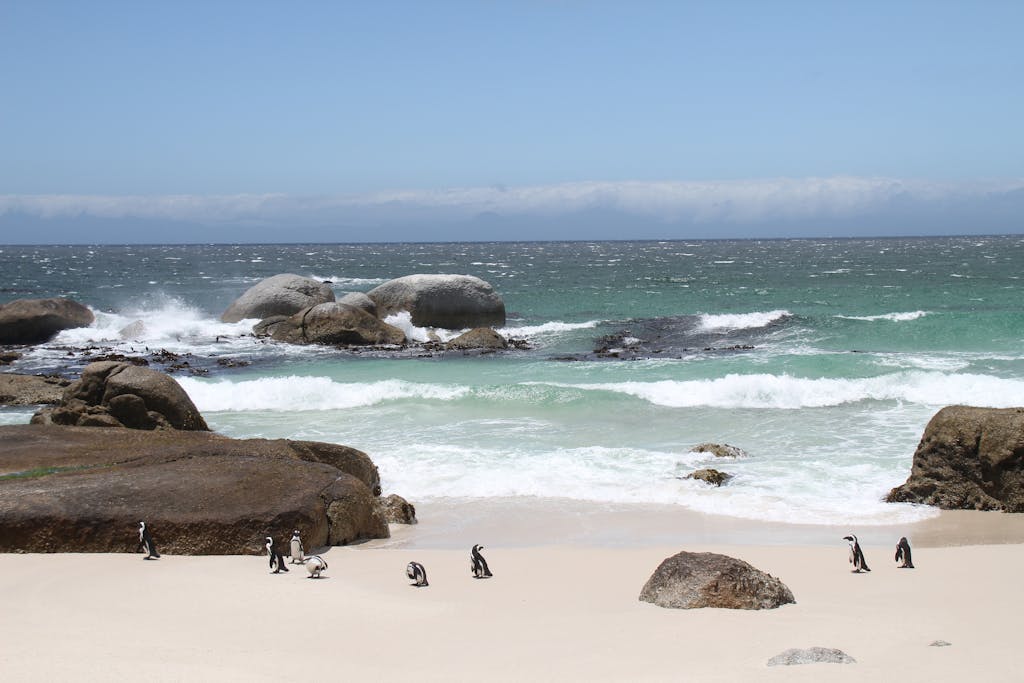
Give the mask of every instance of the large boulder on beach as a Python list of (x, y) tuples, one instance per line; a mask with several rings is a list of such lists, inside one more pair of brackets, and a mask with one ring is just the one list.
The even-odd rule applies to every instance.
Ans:
[(946, 509), (1000, 510), (1008, 512), (1024, 512), (1024, 408), (982, 408), (956, 405), (943, 408), (930, 420), (914, 455), (910, 475), (905, 483), (891, 490), (886, 498), (887, 502), (907, 502), (931, 505)]
[(204, 419), (188, 395), (174, 379), (165, 373), (128, 363), (112, 361), (98, 361), (85, 366), (79, 379), (65, 388), (58, 407), (41, 409), (32, 419), (33, 423), (87, 426), (119, 426), (148, 430), (164, 427), (180, 430), (209, 430)]
[(286, 320), (275, 319), (273, 323), (264, 327), (273, 339), (290, 343), (336, 345), (367, 345), (374, 346), (403, 344), (406, 340), (405, 333), (398, 328), (384, 322), (357, 306), (335, 302), (319, 304), (301, 311)]
[(19, 299), (0, 305), (0, 344), (36, 344), (48, 341), (62, 330), (90, 326), (94, 321), (94, 314), (85, 306), (68, 298), (51, 298), (47, 299)]
[(641, 590), (639, 599), (666, 608), (688, 609), (710, 607), (737, 609), (768, 609), (795, 602), (792, 592), (778, 579), (753, 567), (742, 560), (715, 553), (696, 553), (683, 551), (663, 561)]
[(330, 284), (294, 274), (279, 274), (263, 280), (251, 287), (230, 305), (220, 317), (223, 322), (233, 323), (245, 319), (263, 319), (279, 315), (290, 316), (301, 310), (321, 303), (335, 301), (335, 295)]
[(389, 537), (387, 524), (375, 503), (380, 484), (376, 468), (364, 453), (342, 446), (311, 442), (257, 439), (235, 440), (208, 432), (142, 431), (119, 428), (100, 430), (77, 427), (21, 425), (0, 427), (4, 448), (0, 456), (0, 552), (127, 552), (136, 548), (138, 520), (146, 520), (161, 551), (173, 554), (259, 554), (267, 534), (282, 542), (299, 528), (308, 547), (350, 543), (361, 539)]
[(378, 315), (382, 318), (404, 311), (410, 312), (412, 323), (417, 326), (456, 329), (480, 327), (503, 327), (506, 319), (505, 306), (502, 299), (487, 282), (474, 276), (445, 274), (415, 274), (391, 280), (369, 291), (366, 295), (376, 303)]

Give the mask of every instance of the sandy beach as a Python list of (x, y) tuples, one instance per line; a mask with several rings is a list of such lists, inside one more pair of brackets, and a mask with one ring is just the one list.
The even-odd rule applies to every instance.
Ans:
[[(0, 555), (0, 599), (4, 605), (0, 665), (6, 680), (271, 680), (320, 678), (330, 680), (686, 680), (709, 681), (764, 680), (955, 680), (982, 676), (989, 681), (1020, 680), (1014, 626), (1024, 601), (1014, 585), (1024, 567), (1023, 519), (996, 513), (945, 513), (904, 532), (929, 541), (915, 544), (915, 570), (896, 568), (886, 529), (859, 529), (872, 573), (850, 573), (845, 542), (828, 540), (829, 529), (755, 523), (717, 517), (706, 519), (701, 534), (712, 534), (718, 524), (729, 543), (668, 543), (649, 523), (658, 511), (609, 511), (561, 506), (562, 512), (478, 517), (457, 528), (448, 519), (395, 530), (393, 539), (327, 550), (329, 569), (321, 580), (310, 580), (298, 564), (287, 574), (269, 575), (265, 556), (170, 557), (148, 562), (132, 554)], [(637, 601), (638, 592), (661, 560), (681, 550), (725, 552), (780, 578), (792, 589), (798, 603), (767, 611), (669, 610)], [(788, 648), (839, 647), (857, 663), (767, 667), (766, 661)], [(468, 549), (437, 542), (441, 537), (464, 541), (470, 537), (484, 543), (494, 578), (475, 581), (468, 571)], [(430, 587), (410, 587), (403, 568), (412, 559), (427, 567)], [(976, 528), (997, 530), (980, 536), (985, 545), (967, 545), (952, 531)], [(547, 514), (547, 542), (521, 543), (539, 528)], [(804, 543), (794, 542), (802, 530), (812, 530)], [(933, 542), (948, 532), (953, 544)], [(630, 543), (619, 532), (634, 528)]]

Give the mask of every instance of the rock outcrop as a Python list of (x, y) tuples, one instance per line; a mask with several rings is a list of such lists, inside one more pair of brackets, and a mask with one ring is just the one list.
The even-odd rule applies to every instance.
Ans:
[(69, 381), (59, 377), (49, 376), (24, 375), (9, 373), (0, 373), (0, 405), (23, 405), (58, 404)]
[(99, 430), (79, 427), (21, 425), (0, 427), (0, 440), (5, 445), (0, 456), (0, 552), (122, 552), (135, 550), (137, 521), (146, 520), (161, 551), (173, 554), (259, 554), (266, 534), (284, 541), (298, 528), (309, 547), (388, 537), (387, 523), (377, 506), (374, 492), (380, 489), (378, 470), (364, 453), (342, 446), (311, 442), (257, 439), (235, 440), (208, 432), (163, 430), (145, 431), (118, 428)]
[(329, 301), (303, 310), (284, 320), (263, 321), (256, 327), (261, 328), (275, 340), (291, 343), (306, 344), (378, 346), (403, 344), (406, 339), (403, 331), (380, 320), (364, 310), (353, 305)]
[(1024, 408), (993, 409), (962, 406), (949, 406), (941, 410), (930, 420), (914, 455), (911, 472), (905, 483), (891, 490), (886, 498), (887, 502), (908, 502), (926, 504), (948, 509), (1002, 510), (1008, 512), (1024, 512)]
[(85, 306), (68, 298), (52, 298), (48, 299), (22, 299), (0, 304), (0, 344), (34, 344), (46, 342), (62, 330), (90, 326), (94, 321), (94, 314)]
[(178, 430), (208, 430), (205, 421), (187, 394), (173, 378), (161, 372), (123, 362), (99, 361), (85, 367), (80, 378), (65, 388), (58, 407), (41, 409), (32, 418), (33, 424), (48, 424), (115, 427), (149, 430), (160, 428), (172, 428)]
[(506, 317), (504, 302), (487, 282), (479, 278), (466, 275), (432, 274), (416, 274), (395, 279), (378, 286), (366, 294), (376, 303), (378, 315), (383, 318), (395, 313), (406, 311), (410, 313), (412, 323), (419, 327), (436, 327), (448, 329), (458, 329), (480, 327), (504, 327)]
[(378, 499), (377, 503), (384, 517), (389, 523), (402, 524), (417, 524), (415, 508), (412, 504), (397, 494), (391, 494)]
[(479, 327), (470, 330), (454, 338), (447, 343), (447, 348), (454, 350), (499, 350), (508, 348), (508, 341), (501, 335), (493, 329), (484, 327)]
[(819, 647), (803, 648), (792, 648), (777, 655), (768, 660), (767, 666), (792, 665), (798, 665), (814, 663), (826, 663), (849, 664), (856, 663), (856, 660), (839, 649)]
[(221, 321), (231, 323), (250, 318), (263, 319), (279, 315), (290, 316), (301, 310), (322, 303), (335, 301), (335, 295), (330, 284), (293, 274), (280, 274), (265, 279), (250, 288), (231, 304), (221, 316)]
[(663, 561), (643, 587), (639, 599), (662, 607), (684, 609), (711, 607), (735, 609), (768, 609), (795, 602), (792, 592), (779, 580), (739, 559), (715, 553), (695, 553), (683, 551)]

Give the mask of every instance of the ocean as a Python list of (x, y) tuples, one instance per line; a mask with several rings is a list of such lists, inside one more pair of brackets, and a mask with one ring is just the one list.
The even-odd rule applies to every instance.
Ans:
[[(320, 440), (346, 444), (367, 452), (379, 466), (385, 493), (397, 492), (413, 502), (510, 498), (528, 503), (538, 498), (639, 505), (664, 504), (739, 518), (817, 524), (884, 525), (916, 521), (937, 514), (933, 508), (881, 502), (888, 489), (905, 481), (925, 424), (942, 406), (959, 403), (995, 407), (1024, 406), (1024, 236), (896, 239), (600, 242), (127, 246), (0, 246), (0, 301), (67, 295), (93, 308), (97, 320), (91, 328), (66, 331), (6, 368), (12, 372), (74, 374), (89, 358), (109, 353), (144, 354), (167, 350), (190, 363), (174, 373), (214, 430), (230, 436)], [(250, 336), (251, 321), (223, 324), (218, 317), (249, 285), (284, 271), (330, 281), (337, 295), (368, 290), (392, 278), (415, 273), (467, 273), (487, 280), (505, 301), (509, 321), (501, 333), (525, 341), (528, 348), (486, 355), (364, 352), (280, 344)], [(720, 461), (691, 449), (702, 442), (729, 443), (748, 452), (745, 458)], [(719, 489), (685, 476), (705, 466), (734, 475)], [(31, 408), (0, 409), (0, 425), (28, 422)], [(400, 317), (390, 320), (418, 340), (428, 335)], [(119, 331), (141, 321), (130, 340)]]

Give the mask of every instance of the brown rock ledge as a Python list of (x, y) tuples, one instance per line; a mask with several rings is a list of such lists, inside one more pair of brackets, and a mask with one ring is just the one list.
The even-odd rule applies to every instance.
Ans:
[(208, 432), (161, 430), (103, 429), (50, 425), (15, 425), (0, 428), (0, 552), (121, 552), (135, 550), (137, 522), (144, 519), (152, 530), (160, 551), (172, 554), (259, 554), (266, 534), (282, 540), (299, 528), (309, 548), (389, 536), (387, 524), (374, 502), (380, 489), (377, 468), (364, 453), (344, 446), (314, 442), (256, 439), (236, 440)]

